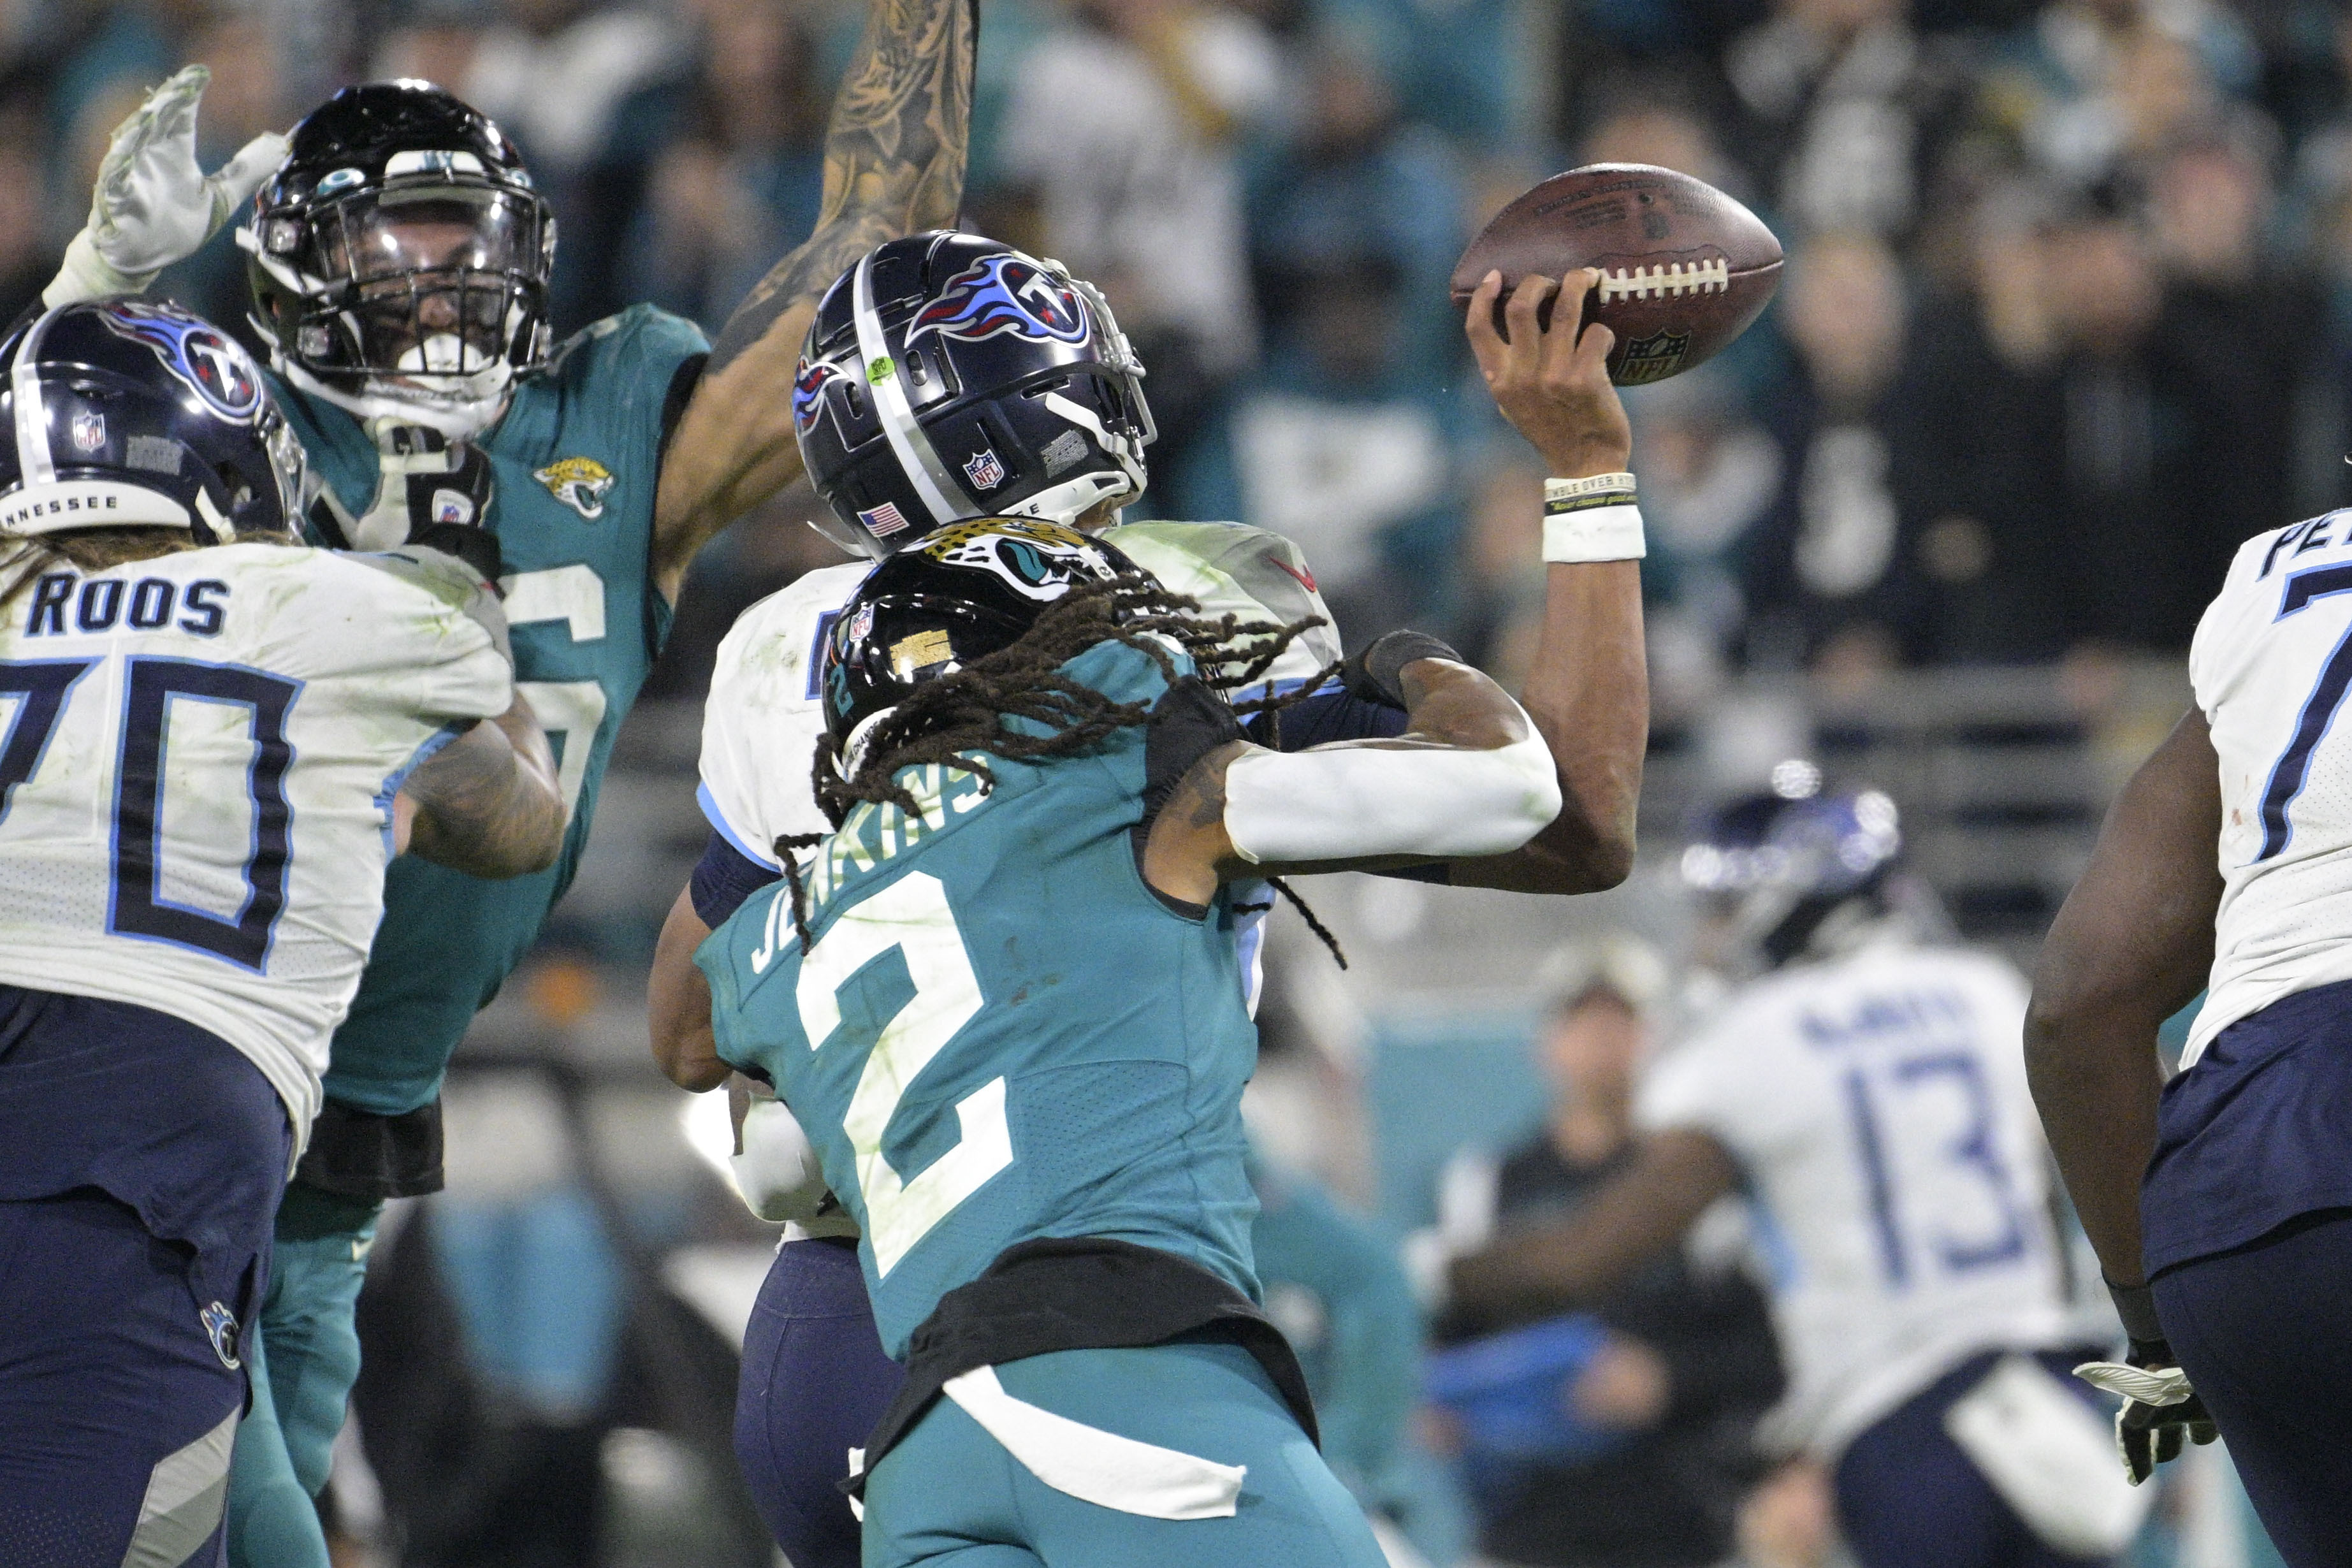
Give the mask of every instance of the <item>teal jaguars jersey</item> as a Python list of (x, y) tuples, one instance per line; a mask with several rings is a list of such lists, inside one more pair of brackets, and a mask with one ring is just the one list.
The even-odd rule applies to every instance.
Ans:
[[(898, 1357), (943, 1294), (977, 1278), (1008, 1247), (1040, 1237), (1105, 1237), (1179, 1254), (1255, 1297), (1248, 1233), (1257, 1206), (1245, 1170), (1240, 1098), (1255, 1062), (1255, 1033), (1243, 1004), (1229, 898), (1194, 917), (1165, 903), (1140, 879), (1129, 833), (1144, 814), (1145, 730), (1137, 726), (1084, 755), (1029, 764), (990, 760), (995, 787), (953, 767), (910, 767), (898, 775), (922, 810), (864, 804), (815, 851), (809, 877), (813, 948), (804, 955), (794, 937), (786, 885), (755, 894), (699, 948), (720, 1055), (770, 1077), (817, 1146), (828, 1183), (859, 1224), (864, 1268), (884, 1347)], [(1147, 656), (1111, 643), (1066, 665), (1070, 675), (1123, 701), (1156, 701), (1166, 683)]]
[[(548, 871), (502, 881), (483, 880), (406, 856), (393, 862), (386, 879), (384, 915), (349, 1016), (333, 1037), (326, 1095), (380, 1115), (401, 1114), (430, 1102), (470, 1021), (520, 960), (574, 873), (614, 737), (651, 667), (669, 627), (670, 609), (652, 581), (650, 558), (664, 400), (677, 370), (708, 345), (692, 322), (639, 305), (589, 327), (560, 345), (546, 369), (520, 383), (504, 416), (478, 443), (494, 463), (495, 490), (489, 516), (504, 561), (504, 608), (511, 627), (518, 685), (550, 735), (572, 820), (561, 856)], [(370, 506), (380, 475), (375, 447), (354, 416), (278, 381), (272, 388), (318, 470), (354, 515)]]

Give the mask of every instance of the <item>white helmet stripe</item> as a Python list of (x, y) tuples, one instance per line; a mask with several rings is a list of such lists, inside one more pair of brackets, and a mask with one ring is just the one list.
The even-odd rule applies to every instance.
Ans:
[(58, 306), (43, 313), (26, 331), (20, 343), (11, 374), (16, 443), (22, 483), (26, 486), (54, 484), (57, 479), (47, 426), (47, 412), (40, 392), (37, 355), (40, 343), (49, 324), (69, 306)]
[[(870, 251), (858, 264), (854, 274), (852, 305), (862, 373), (866, 375), (886, 437), (937, 525), (982, 514), (982, 510), (951, 478), (913, 414), (872, 300), (870, 280), (873, 255)], [(887, 369), (878, 378), (872, 374), (877, 363)]]

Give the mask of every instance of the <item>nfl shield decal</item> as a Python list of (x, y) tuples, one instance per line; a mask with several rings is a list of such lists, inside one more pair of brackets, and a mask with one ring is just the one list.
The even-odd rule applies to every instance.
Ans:
[(238, 1326), (236, 1315), (220, 1301), (215, 1300), (201, 1310), (200, 1321), (221, 1363), (230, 1370), (238, 1370), (242, 1363), (236, 1353)]
[(1006, 477), (1005, 469), (992, 448), (984, 448), (963, 463), (963, 469), (976, 489), (983, 491), (992, 490), (1003, 483)]
[(106, 430), (103, 416), (94, 411), (84, 410), (74, 413), (70, 422), (70, 439), (77, 449), (85, 453), (95, 453), (106, 444)]
[(1620, 385), (1637, 385), (1657, 381), (1672, 374), (1681, 363), (1691, 342), (1691, 333), (1663, 330), (1650, 336), (1630, 342), (1625, 347), (1618, 371), (1613, 378)]

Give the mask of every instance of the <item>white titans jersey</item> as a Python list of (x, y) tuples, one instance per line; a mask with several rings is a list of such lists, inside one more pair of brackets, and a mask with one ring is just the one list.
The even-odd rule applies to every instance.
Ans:
[[(822, 643), (836, 613), (872, 569), (872, 563), (856, 562), (812, 572), (742, 612), (719, 647), (706, 706), (698, 798), (710, 824), (740, 854), (781, 873), (773, 845), (777, 837), (831, 831), (814, 796), (811, 764), (824, 727), (818, 682)], [(1289, 541), (1262, 530), (1229, 523), (1150, 522), (1117, 527), (1101, 535), (1173, 591), (1196, 598), (1210, 619), (1234, 612), (1243, 620), (1285, 624), (1313, 615), (1326, 623), (1295, 640), (1264, 679), (1273, 691), (1293, 689), (1339, 656), (1339, 640), (1304, 561)], [(1241, 933), (1243, 966), (1254, 1004), (1262, 933), (1254, 921)], [(788, 1234), (856, 1235), (856, 1226), (838, 1207)]]
[[(698, 795), (707, 818), (739, 852), (769, 869), (782, 870), (772, 846), (781, 837), (831, 831), (814, 799), (810, 775), (814, 751), (824, 728), (818, 685), (821, 644), (835, 614), (873, 566), (856, 561), (812, 572), (742, 612), (719, 647), (706, 707)], [(1150, 522), (1118, 527), (1101, 535), (1174, 592), (1195, 597), (1210, 619), (1233, 612), (1245, 621), (1289, 622), (1312, 615), (1328, 623), (1295, 641), (1265, 677), (1275, 690), (1292, 689), (1339, 657), (1339, 641), (1310, 574), (1293, 546), (1278, 535), (1237, 524)]]
[(2200, 618), (2189, 658), (2192, 685), (2219, 759), (2222, 816), (2217, 857), (2224, 883), (2207, 999), (2192, 1027), (2183, 1065), (2193, 1063), (2220, 1030), (2291, 994), (2352, 977), (2352, 739), (2331, 734), (2352, 682), (2352, 511), (2340, 511), (2253, 538), (2240, 548), (2220, 593)]
[(1771, 1268), (1772, 1308), (1790, 1375), (1790, 1391), (1769, 1425), (1774, 1442), (1831, 1458), (1864, 1427), (1976, 1351), (2053, 1346), (2063, 1335), (2059, 1269), (2047, 1202), (2047, 1154), (2026, 1085), (2021, 1039), (2028, 990), (2012, 967), (1990, 955), (1879, 940), (1836, 960), (1784, 970), (1734, 993), (1696, 1037), (1663, 1058), (1640, 1089), (1636, 1117), (1645, 1130), (1696, 1129), (1713, 1135), (1738, 1161), (1748, 1181)]
[(39, 576), (9, 603), (0, 625), (0, 984), (137, 1005), (174, 1016), (222, 1037), (256, 1062), (284, 1100), (299, 1145), (316, 1111), (330, 1037), (350, 1005), (381, 914), (394, 793), (407, 772), (466, 721), (504, 711), (512, 681), (495, 603), (465, 567), (445, 556), (346, 556), (307, 548), (247, 542), (174, 553), (85, 575), (61, 564)]

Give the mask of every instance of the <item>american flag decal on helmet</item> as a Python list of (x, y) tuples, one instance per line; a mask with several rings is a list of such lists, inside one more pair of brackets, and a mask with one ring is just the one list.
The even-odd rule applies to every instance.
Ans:
[(892, 502), (885, 501), (877, 507), (858, 511), (857, 518), (876, 536), (887, 536), (903, 531), (908, 526), (907, 519)]

